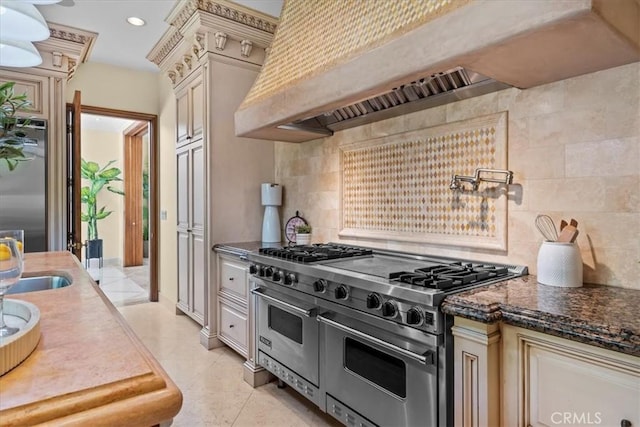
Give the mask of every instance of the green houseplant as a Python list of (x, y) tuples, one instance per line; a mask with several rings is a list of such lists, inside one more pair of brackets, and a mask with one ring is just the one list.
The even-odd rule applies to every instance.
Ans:
[(6, 82), (0, 85), (0, 159), (4, 160), (9, 170), (12, 171), (18, 166), (19, 162), (30, 160), (23, 153), (25, 134), (21, 129), (29, 123), (28, 119), (19, 118), (15, 115), (21, 111), (26, 111), (31, 106), (31, 102), (27, 98), (27, 94), (15, 95), (14, 90), (15, 82)]
[(110, 167), (115, 161), (114, 159), (101, 168), (98, 163), (81, 159), (81, 175), (83, 179), (88, 181), (89, 185), (81, 187), (81, 202), (86, 205), (86, 211), (81, 212), (81, 222), (87, 222), (87, 236), (88, 240), (87, 244), (86, 253), (87, 258), (102, 258), (102, 241), (98, 236), (97, 222), (109, 216), (114, 211), (107, 211), (105, 205), (98, 209), (97, 204), (97, 196), (104, 188), (116, 194), (124, 195), (123, 191), (112, 186), (107, 185), (114, 181), (123, 181), (120, 177), (121, 169), (114, 167)]
[(311, 237), (312, 227), (309, 225), (300, 225), (296, 227), (296, 245), (307, 245), (311, 243)]

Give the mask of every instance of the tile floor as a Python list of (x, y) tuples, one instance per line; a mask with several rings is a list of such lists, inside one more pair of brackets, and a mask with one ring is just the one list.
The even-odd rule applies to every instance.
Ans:
[(113, 304), (117, 307), (149, 301), (149, 272), (148, 259), (145, 258), (143, 266), (127, 267), (122, 267), (118, 264), (105, 261), (102, 270), (98, 273), (89, 272), (94, 277), (100, 277), (100, 287)]
[(208, 351), (199, 344), (199, 326), (188, 317), (175, 314), (158, 303), (144, 303), (133, 305), (125, 305), (118, 308), (137, 335), (161, 364), (183, 393), (182, 409), (170, 425), (178, 427), (223, 426), (245, 427), (262, 426), (292, 427), (305, 426), (342, 426), (337, 421), (321, 411), (311, 403), (289, 388), (278, 389), (275, 382), (254, 389), (242, 380), (242, 358), (231, 349), (224, 347)]

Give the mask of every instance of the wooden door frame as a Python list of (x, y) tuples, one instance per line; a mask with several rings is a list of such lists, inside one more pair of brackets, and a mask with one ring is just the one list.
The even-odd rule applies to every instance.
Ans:
[(150, 285), (149, 294), (150, 301), (154, 302), (158, 302), (158, 271), (159, 265), (158, 261), (160, 237), (158, 233), (158, 226), (160, 217), (159, 212), (159, 196), (158, 192), (159, 180), (158, 176), (159, 158), (158, 133), (158, 120), (157, 115), (85, 105), (81, 105), (81, 113), (106, 116), (148, 122), (149, 136), (149, 229), (149, 281)]

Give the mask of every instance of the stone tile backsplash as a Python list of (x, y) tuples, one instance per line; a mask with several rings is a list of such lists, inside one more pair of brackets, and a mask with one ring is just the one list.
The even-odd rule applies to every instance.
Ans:
[[(578, 240), (584, 265), (584, 282), (640, 289), (640, 62), (525, 90), (511, 89), (339, 132), (330, 137), (299, 144), (276, 143), (276, 181), (284, 186), (283, 220), (300, 211), (313, 227), (313, 242), (338, 241), (390, 249), (527, 265), (531, 273), (536, 274), (537, 251), (542, 240), (534, 225), (536, 214), (549, 214), (558, 224), (562, 218), (578, 220), (580, 233)], [(496, 113), (508, 110), (508, 168), (514, 172), (514, 182), (508, 192), (508, 245), (506, 251), (474, 249), (465, 246), (447, 247), (434, 243), (414, 243), (389, 240), (340, 239), (340, 184), (341, 176), (340, 149), (346, 146), (382, 137)]]

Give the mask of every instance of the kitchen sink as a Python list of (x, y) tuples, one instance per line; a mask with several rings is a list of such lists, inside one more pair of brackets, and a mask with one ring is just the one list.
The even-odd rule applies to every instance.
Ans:
[(48, 276), (25, 277), (21, 278), (16, 285), (14, 285), (6, 294), (13, 294), (45, 290), (61, 288), (71, 285), (71, 280), (65, 276), (55, 275), (46, 275)]

